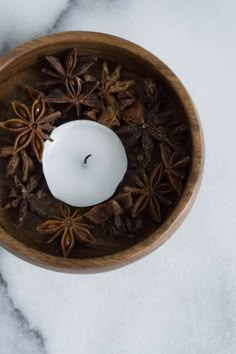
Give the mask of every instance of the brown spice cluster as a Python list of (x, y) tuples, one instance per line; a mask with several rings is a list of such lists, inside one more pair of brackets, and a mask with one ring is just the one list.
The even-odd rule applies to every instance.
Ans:
[[(50, 236), (49, 243), (59, 240), (63, 257), (69, 256), (77, 244), (97, 247), (99, 234), (112, 240), (121, 237), (136, 238), (148, 224), (157, 226), (166, 218), (181, 196), (190, 158), (188, 152), (188, 130), (183, 118), (179, 114), (174, 102), (159, 82), (149, 78), (141, 78), (141, 84), (138, 85), (134, 75), (118, 65), (92, 57), (80, 57), (75, 48), (57, 56), (48, 56), (44, 59), (40, 82), (35, 83), (36, 88), (26, 86), (31, 102), (12, 101), (14, 117), (0, 122), (1, 130), (8, 132), (10, 137), (9, 145), (0, 147), (0, 156), (6, 160), (6, 176), (11, 177), (10, 189), (3, 204), (3, 208), (16, 210), (17, 216), (16, 220), (21, 226), (26, 218), (28, 211), (45, 219), (49, 216), (47, 220), (36, 228), (39, 232)], [(47, 209), (47, 201), (42, 209), (39, 205), (39, 199), (46, 197), (52, 201), (53, 197), (47, 189), (40, 164), (42, 157), (45, 140), (51, 140), (50, 133), (55, 127), (66, 122), (73, 117), (73, 113), (76, 118), (94, 120), (111, 128), (118, 134), (124, 145), (128, 156), (129, 164), (128, 170), (123, 182), (111, 199), (103, 203), (87, 209), (74, 209), (64, 204), (60, 204), (60, 217), (57, 207), (52, 215)]]

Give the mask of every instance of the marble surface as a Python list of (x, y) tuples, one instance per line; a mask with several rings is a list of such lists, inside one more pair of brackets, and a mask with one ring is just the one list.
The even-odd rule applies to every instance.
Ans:
[(0, 50), (2, 54), (19, 43), (40, 35), (59, 31), (80, 29), (107, 32), (127, 38), (147, 48), (167, 63), (183, 81), (194, 99), (202, 121), (206, 143), (206, 164), (203, 184), (197, 201), (189, 217), (172, 239), (151, 255), (137, 263), (117, 271), (104, 274), (85, 276), (76, 276), (53, 273), (27, 264), (1, 249), (0, 254), (0, 354), (146, 354), (236, 354), (236, 243), (235, 192), (236, 171), (234, 157), (236, 146), (235, 86), (236, 78), (235, 20), (236, 4), (234, 0), (175, 0), (99, 0), (42, 0), (38, 2), (27, 0), (0, 0)]

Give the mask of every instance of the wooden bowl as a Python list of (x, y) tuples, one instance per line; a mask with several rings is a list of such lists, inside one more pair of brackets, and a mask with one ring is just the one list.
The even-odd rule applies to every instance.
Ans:
[(138, 72), (145, 72), (146, 77), (157, 77), (161, 78), (180, 104), (188, 122), (191, 139), (192, 160), (184, 191), (180, 200), (172, 212), (156, 231), (143, 240), (131, 247), (122, 251), (102, 257), (85, 258), (81, 259), (56, 257), (45, 253), (41, 250), (32, 247), (23, 239), (19, 240), (7, 231), (5, 225), (0, 225), (0, 245), (17, 256), (33, 264), (57, 271), (72, 273), (95, 273), (115, 269), (133, 262), (150, 253), (170, 238), (185, 218), (190, 210), (198, 192), (202, 176), (204, 157), (204, 145), (201, 127), (195, 107), (188, 93), (180, 81), (170, 69), (160, 60), (149, 52), (135, 44), (117, 37), (105, 34), (89, 32), (65, 32), (42, 37), (23, 44), (12, 50), (0, 59), (0, 100), (6, 100), (12, 89), (29, 78), (30, 74), (30, 68), (35, 65), (40, 57), (56, 53), (72, 47), (77, 47), (81, 55), (91, 55), (111, 59), (134, 69)]

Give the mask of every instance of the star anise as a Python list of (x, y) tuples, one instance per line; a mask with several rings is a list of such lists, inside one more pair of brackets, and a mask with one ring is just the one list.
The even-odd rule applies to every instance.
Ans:
[(105, 101), (107, 107), (111, 107), (112, 110), (117, 117), (118, 118), (120, 113), (119, 104), (115, 95), (119, 93), (127, 91), (134, 83), (134, 80), (121, 81), (120, 78), (121, 69), (121, 65), (116, 66), (116, 67), (112, 73), (109, 72), (108, 66), (106, 61), (104, 61), (102, 69), (101, 79), (100, 88), (99, 86), (101, 96)]
[(129, 136), (127, 143), (128, 148), (138, 144), (140, 142), (143, 149), (146, 153), (151, 156), (156, 141), (161, 142), (166, 142), (172, 146), (174, 145), (168, 134), (168, 127), (164, 125), (166, 124), (166, 120), (171, 116), (172, 111), (168, 111), (166, 112), (162, 112), (154, 114), (149, 113), (147, 118), (143, 124), (131, 124), (125, 125), (118, 129), (117, 132), (120, 136), (127, 135)]
[(166, 193), (167, 194), (171, 191), (167, 184), (162, 182), (163, 172), (163, 168), (161, 163), (156, 167), (154, 168), (149, 177), (145, 172), (141, 177), (135, 176), (134, 179), (135, 187), (126, 186), (124, 189), (126, 192), (130, 192), (135, 198), (134, 205), (132, 209), (132, 216), (135, 217), (146, 209), (148, 209), (151, 217), (156, 222), (160, 223), (162, 219), (160, 203), (167, 206), (171, 205), (171, 201), (166, 198)]
[(120, 126), (120, 120), (122, 120), (128, 124), (133, 123), (138, 124), (142, 124), (144, 121), (143, 107), (141, 103), (135, 97), (130, 91), (125, 91), (117, 94), (117, 101), (114, 97), (115, 106), (117, 104), (119, 105), (115, 108), (111, 105), (103, 109), (101, 113), (98, 109), (91, 109), (86, 112), (85, 111), (85, 115), (91, 119), (96, 121), (106, 126), (111, 128)]
[(117, 94), (119, 105), (120, 110), (123, 111), (127, 108), (133, 105), (136, 101), (136, 99), (133, 93), (133, 92), (130, 91), (132, 90), (128, 91), (121, 92)]
[(134, 169), (137, 171), (141, 172), (147, 168), (151, 162), (151, 156), (144, 150), (139, 146), (136, 146), (131, 149), (127, 151), (128, 156), (129, 166), (130, 169)]
[(186, 174), (186, 172), (185, 167), (189, 164), (190, 160), (190, 156), (179, 156), (179, 155), (175, 150), (174, 152), (170, 149), (168, 145), (164, 143), (160, 144), (161, 153), (161, 157), (164, 165), (164, 173), (167, 177), (171, 185), (178, 194), (179, 195), (181, 195), (182, 191), (182, 182)]
[(0, 148), (0, 157), (3, 158), (9, 158), (9, 160), (7, 164), (6, 175), (8, 176), (15, 175), (20, 166), (20, 170), (22, 173), (22, 182), (26, 182), (28, 178), (29, 174), (32, 170), (34, 166), (34, 163), (32, 159), (28, 154), (25, 149), (22, 150), (13, 155), (12, 156), (13, 146), (6, 146), (8, 147), (4, 147)]
[(102, 112), (99, 110), (94, 108), (87, 111), (83, 114), (86, 116), (92, 120), (93, 120), (110, 128), (120, 126), (120, 121), (118, 120), (116, 115), (110, 106), (109, 107), (104, 109)]
[(67, 104), (67, 106), (63, 113), (68, 112), (71, 108), (75, 107), (76, 109), (77, 118), (80, 118), (82, 106), (92, 107), (100, 109), (101, 107), (101, 103), (97, 96), (94, 92), (98, 86), (98, 82), (92, 83), (88, 90), (83, 90), (82, 80), (76, 77), (74, 81), (66, 83), (67, 92), (65, 93), (61, 91), (56, 91), (45, 98), (45, 102), (48, 102), (58, 104)]
[(141, 230), (143, 226), (143, 222), (142, 217), (138, 217), (134, 218), (127, 216), (120, 218), (113, 221), (110, 226), (110, 231), (111, 235), (116, 236), (124, 236), (130, 239), (134, 239), (137, 234), (137, 231)]
[[(33, 101), (39, 98), (40, 96), (41, 100), (44, 100), (45, 96), (43, 92), (36, 89), (28, 85), (26, 85), (25, 88), (27, 91), (29, 95)], [(48, 113), (52, 113), (56, 111), (55, 110), (51, 104), (52, 103), (46, 103), (46, 110)]]
[(97, 224), (103, 224), (109, 219), (112, 217), (117, 221), (124, 212), (128, 210), (132, 207), (133, 203), (131, 193), (120, 193), (115, 197), (110, 200), (103, 203), (95, 206), (90, 209), (84, 216), (94, 223)]
[(122, 92), (118, 94), (119, 104), (121, 112), (121, 118), (125, 123), (130, 124), (143, 124), (144, 122), (144, 111), (143, 106), (140, 101), (136, 99), (134, 95), (129, 91), (125, 91), (127, 92)]
[(88, 70), (91, 66), (95, 64), (98, 59), (94, 57), (92, 58), (81, 57), (81, 62), (78, 69), (77, 64), (78, 64), (77, 59), (77, 50), (78, 49), (74, 48), (69, 50), (67, 54), (64, 62), (57, 57), (53, 56), (46, 56), (46, 59), (51, 68), (51, 70), (47, 68), (42, 68), (42, 72), (52, 78), (51, 79), (38, 83), (39, 85), (48, 86), (53, 86), (70, 83), (73, 83), (74, 79), (77, 77), (83, 76)]
[(44, 147), (44, 140), (52, 140), (48, 134), (49, 131), (53, 130), (54, 126), (52, 124), (57, 118), (61, 116), (61, 112), (58, 111), (53, 113), (47, 114), (46, 109), (45, 102), (41, 100), (41, 95), (36, 99), (35, 99), (30, 110), (25, 104), (15, 101), (12, 102), (13, 109), (17, 116), (17, 118), (13, 118), (6, 121), (0, 122), (0, 127), (5, 129), (7, 131), (17, 134), (14, 145), (12, 153), (13, 155), (31, 145), (33, 151), (39, 161), (41, 161)]
[(39, 97), (43, 98), (44, 97), (44, 93), (43, 92), (36, 89), (31, 86), (27, 85), (24, 86), (27, 91), (27, 93), (28, 93), (30, 97), (33, 101), (39, 98)]
[[(121, 111), (121, 118), (127, 123), (131, 122), (135, 123), (139, 123), (143, 121), (143, 113), (141, 104), (137, 100), (131, 92), (125, 91), (126, 92), (121, 92), (117, 94), (118, 101), (119, 105), (119, 111)], [(120, 121), (116, 110), (113, 109), (111, 105), (106, 108), (104, 108), (102, 112), (96, 109), (91, 109), (86, 112), (85, 111), (85, 115), (91, 119), (96, 121), (110, 128), (120, 126)]]
[(83, 219), (85, 218), (81, 215), (81, 211), (77, 209), (73, 213), (70, 207), (62, 203), (60, 209), (62, 216), (55, 219), (49, 220), (44, 223), (37, 228), (38, 231), (46, 234), (51, 235), (51, 237), (48, 242), (49, 244), (59, 237), (61, 238), (61, 246), (62, 252), (64, 257), (67, 257), (75, 246), (75, 241), (84, 244), (92, 244), (96, 242), (95, 238), (90, 231), (91, 225), (84, 223)]
[(18, 210), (17, 223), (22, 224), (29, 210), (34, 213), (41, 216), (45, 216), (45, 211), (38, 208), (37, 203), (38, 199), (43, 198), (43, 191), (40, 189), (38, 189), (38, 183), (37, 179), (33, 176), (30, 177), (29, 182), (25, 184), (16, 176), (14, 178), (14, 184), (10, 191), (8, 198), (8, 202), (2, 207), (5, 209), (13, 208), (17, 208)]
[(148, 78), (144, 80), (144, 86), (145, 100), (144, 98), (145, 103), (149, 110), (153, 108), (153, 106), (158, 106), (159, 109), (160, 101), (160, 94), (156, 84), (154, 80), (150, 78)]
[(118, 118), (117, 120), (117, 116), (113, 110), (111, 106), (108, 106), (99, 116), (97, 120), (97, 122), (98, 122), (110, 128), (118, 126), (120, 126), (120, 122)]

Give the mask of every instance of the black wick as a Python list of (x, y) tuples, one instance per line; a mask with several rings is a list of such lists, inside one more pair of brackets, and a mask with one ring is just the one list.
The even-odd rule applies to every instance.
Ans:
[(87, 164), (88, 157), (89, 158), (93, 156), (90, 154), (86, 156), (84, 160), (84, 164)]

